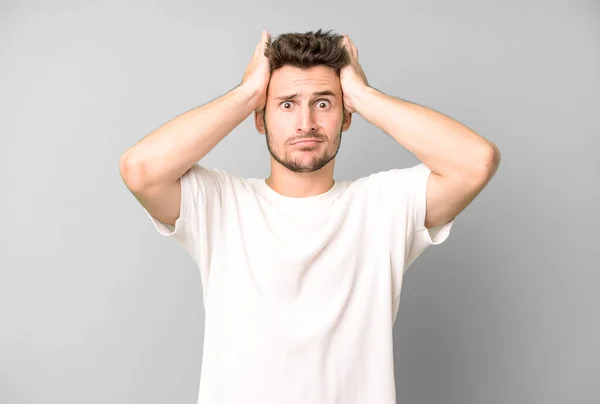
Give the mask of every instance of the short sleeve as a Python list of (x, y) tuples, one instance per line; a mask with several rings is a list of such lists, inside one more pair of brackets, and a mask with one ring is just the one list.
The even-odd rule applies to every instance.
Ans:
[(427, 183), (432, 170), (423, 163), (411, 167), (402, 169), (394, 169), (378, 173), (373, 176), (374, 183), (381, 196), (381, 207), (384, 225), (382, 231), (387, 232), (390, 242), (390, 253), (396, 280), (399, 284), (399, 278), (429, 246), (441, 244), (447, 239), (454, 222), (455, 218), (442, 225), (429, 229), (425, 228)]
[(147, 215), (160, 235), (173, 238), (180, 244), (197, 265), (200, 271), (203, 288), (206, 290), (210, 269), (211, 255), (222, 212), (222, 198), (224, 178), (224, 173), (219, 170), (214, 170), (195, 164), (180, 177), (181, 191), (180, 215), (174, 226), (162, 222), (153, 216), (145, 209)]
[(427, 186), (431, 171), (424, 163), (422, 163), (406, 170), (408, 175), (407, 181), (410, 185), (407, 189), (407, 204), (409, 215), (409, 222), (407, 244), (405, 255), (404, 271), (406, 271), (411, 265), (429, 246), (442, 244), (449, 237), (450, 231), (456, 219), (456, 217), (441, 225), (427, 229), (425, 226), (426, 208)]

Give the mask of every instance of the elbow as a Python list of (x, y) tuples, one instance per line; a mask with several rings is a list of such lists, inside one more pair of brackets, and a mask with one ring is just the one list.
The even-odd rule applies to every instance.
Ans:
[(498, 147), (494, 142), (488, 141), (488, 145), (485, 146), (482, 151), (478, 160), (479, 164), (477, 169), (485, 180), (487, 182), (494, 176), (498, 169), (500, 164), (501, 159), (501, 155), (500, 151)]
[(490, 146), (488, 151), (486, 160), (485, 167), (492, 172), (492, 176), (495, 174), (499, 167), (501, 160), (501, 153), (498, 147), (494, 142), (490, 142)]
[(119, 170), (121, 177), (127, 186), (131, 191), (136, 192), (144, 188), (147, 182), (146, 166), (144, 162), (136, 158), (131, 152), (127, 151), (121, 156), (119, 163)]

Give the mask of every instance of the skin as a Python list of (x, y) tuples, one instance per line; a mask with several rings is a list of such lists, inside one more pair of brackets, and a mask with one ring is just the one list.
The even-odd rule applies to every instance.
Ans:
[[(334, 69), (326, 66), (315, 66), (308, 69), (303, 69), (291, 66), (284, 66), (271, 73), (264, 111), (255, 112), (255, 124), (258, 132), (266, 136), (267, 146), (271, 156), (271, 174), (266, 180), (267, 184), (278, 193), (292, 197), (304, 197), (317, 195), (325, 192), (333, 186), (333, 178), (335, 159), (341, 144), (342, 132), (347, 131), (351, 123), (351, 114), (344, 110), (343, 95), (340, 78)], [(316, 143), (292, 144), (300, 139), (316, 138), (320, 141)], [(332, 93), (319, 95), (314, 93), (326, 91)], [(297, 94), (292, 98), (288, 97)]]
[[(181, 190), (180, 177), (254, 111), (257, 130), (266, 136), (271, 158), (271, 173), (266, 183), (278, 193), (292, 197), (308, 197), (326, 192), (333, 184), (333, 168), (336, 154), (340, 147), (341, 133), (349, 128), (351, 114), (356, 113), (391, 137), (432, 170), (427, 185), (425, 226), (429, 228), (444, 224), (464, 210), (489, 182), (499, 167), (501, 155), (497, 146), (462, 124), (434, 110), (390, 96), (370, 87), (358, 59), (358, 50), (346, 34), (342, 43), (350, 57), (350, 63), (341, 69), (338, 77), (334, 70), (321, 66), (303, 70), (287, 66), (272, 72), (264, 52), (271, 35), (264, 30), (240, 85), (223, 96), (204, 105), (193, 109), (166, 123), (126, 151), (119, 161), (120, 172), (128, 188), (152, 215), (165, 223), (173, 225), (180, 214)], [(310, 98), (314, 91), (332, 91), (328, 106)], [(322, 140), (321, 144), (292, 145), (293, 141), (313, 135)], [(291, 104), (284, 104), (277, 97), (294, 92), (301, 93)]]
[[(489, 182), (498, 168), (500, 161), (500, 153), (497, 146), (460, 123), (441, 113), (385, 94), (369, 86), (363, 70), (358, 61), (358, 49), (345, 34), (342, 43), (350, 55), (350, 64), (341, 69), (339, 77), (322, 67), (305, 71), (288, 68), (273, 72), (266, 101), (266, 117), (256, 116), (256, 125), (260, 133), (266, 133), (269, 127), (268, 143), (271, 153), (272, 172), (266, 183), (282, 195), (299, 197), (316, 195), (327, 191), (333, 184), (333, 162), (339, 143), (335, 129), (341, 123), (342, 132), (350, 126), (345, 117), (357, 113), (392, 137), (431, 169), (427, 184), (425, 227), (430, 228), (442, 225), (455, 217), (466, 208)], [(337, 119), (315, 107), (309, 95), (314, 91), (319, 91), (329, 86), (338, 97), (341, 89), (341, 101), (337, 106)], [(294, 92), (301, 92), (300, 97), (285, 119), (276, 97)], [(299, 150), (289, 143), (297, 139), (306, 137), (311, 133), (323, 138), (326, 142)]]

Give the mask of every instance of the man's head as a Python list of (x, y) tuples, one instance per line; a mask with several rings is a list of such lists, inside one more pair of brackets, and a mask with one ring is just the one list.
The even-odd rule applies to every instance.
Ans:
[[(271, 76), (267, 93), (267, 99), (264, 111), (257, 112), (255, 116), (256, 127), (259, 132), (266, 135), (267, 145), (270, 153), (277, 162), (291, 171), (300, 173), (317, 171), (334, 159), (340, 147), (342, 132), (349, 128), (352, 116), (344, 111), (342, 90), (340, 82), (340, 70), (351, 62), (349, 56), (341, 43), (343, 36), (319, 30), (315, 32), (282, 34), (269, 44), (265, 52), (271, 67)], [(317, 139), (317, 143), (296, 143), (308, 138)]]

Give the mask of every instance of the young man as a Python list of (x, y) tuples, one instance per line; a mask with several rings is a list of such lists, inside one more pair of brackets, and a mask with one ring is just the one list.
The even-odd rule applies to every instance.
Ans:
[[(358, 51), (348, 37), (320, 31), (301, 34), (283, 34), (273, 41), (265, 31), (239, 86), (216, 100), (185, 113), (154, 131), (123, 154), (120, 165), (121, 175), (162, 235), (174, 237), (194, 260), (200, 269), (206, 318), (203, 360), (198, 403), (208, 404), (259, 403), (294, 403), (395, 404), (392, 333), (405, 271), (427, 247), (445, 242), (456, 217), (477, 196), (496, 172), (501, 156), (496, 146), (459, 123), (435, 111), (385, 95), (370, 87), (358, 62)], [(350, 127), (352, 113), (357, 113), (386, 132), (423, 162), (417, 166), (376, 173), (353, 181), (333, 180), (334, 165), (343, 132)], [(219, 169), (208, 169), (197, 163), (254, 110), (257, 131), (264, 135), (272, 158), (269, 178), (241, 178)]]

